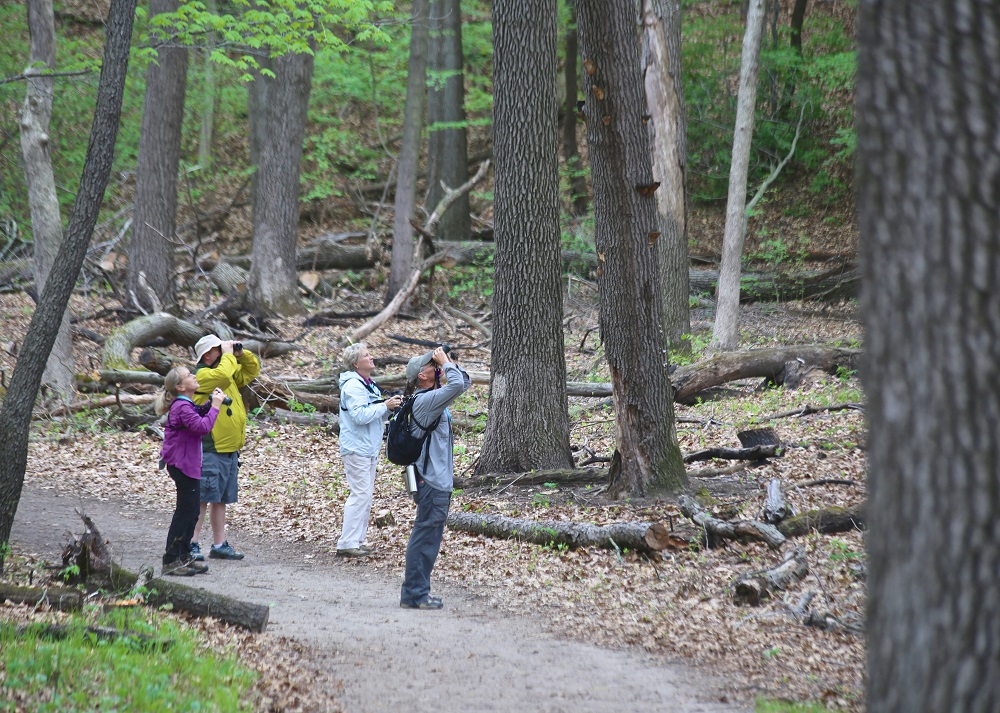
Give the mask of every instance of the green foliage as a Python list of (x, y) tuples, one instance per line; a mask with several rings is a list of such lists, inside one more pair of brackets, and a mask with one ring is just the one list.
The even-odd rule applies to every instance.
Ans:
[[(13, 697), (28, 704), (25, 710), (67, 713), (98, 710), (189, 711), (200, 710), (225, 712), (251, 710), (252, 704), (247, 697), (256, 675), (239, 666), (235, 658), (216, 656), (201, 649), (197, 633), (169, 619), (140, 608), (135, 610), (115, 610), (97, 615), (92, 622), (84, 615), (75, 616), (67, 623), (68, 635), (58, 640), (46, 635), (44, 625), (29, 625), (23, 632), (11, 623), (0, 623), (0, 657), (5, 674), (2, 698)], [(125, 634), (113, 640), (101, 639), (86, 630), (89, 624), (113, 628)], [(155, 642), (172, 642), (151, 652), (149, 642), (139, 637), (149, 637)]]
[(316, 412), (316, 408), (313, 404), (309, 403), (300, 402), (294, 399), (289, 399), (287, 403), (290, 411), (297, 413), (303, 413), (310, 414)]
[(755, 713), (836, 713), (836, 711), (828, 708), (821, 703), (797, 703), (785, 701), (762, 699), (758, 699), (755, 706)]
[[(845, 166), (849, 156), (822, 135), (825, 126), (838, 125), (838, 141), (853, 133), (848, 95), (853, 88), (856, 59), (852, 38), (845, 33), (843, 24), (817, 13), (811, 14), (801, 56), (788, 45), (788, 28), (781, 28), (776, 44), (766, 37), (761, 52), (753, 146), (749, 178), (750, 187), (761, 182), (790, 149), (800, 114), (805, 122), (796, 149), (796, 161), (810, 170), (823, 165), (829, 173)], [(682, 58), (685, 98), (688, 112), (689, 186), (693, 200), (709, 201), (725, 199), (727, 192), (741, 55), (741, 43), (733, 38), (743, 38), (744, 27), (734, 4), (732, 12), (721, 15), (684, 16)]]

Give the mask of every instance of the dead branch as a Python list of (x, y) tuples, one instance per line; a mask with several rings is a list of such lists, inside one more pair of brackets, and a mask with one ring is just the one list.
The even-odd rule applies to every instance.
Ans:
[(774, 478), (768, 482), (766, 493), (767, 493), (765, 502), (762, 508), (760, 516), (762, 520), (771, 524), (777, 524), (794, 514), (794, 510), (787, 502), (781, 487), (780, 479)]
[(801, 417), (822, 412), (831, 412), (843, 410), (853, 410), (864, 411), (865, 407), (864, 404), (851, 402), (821, 407), (817, 407), (807, 404), (799, 408), (761, 417), (757, 420), (764, 422), (790, 417)]
[(712, 548), (719, 539), (728, 539), (741, 541), (752, 540), (764, 541), (771, 549), (779, 550), (786, 540), (785, 536), (774, 526), (756, 521), (745, 520), (729, 522), (714, 518), (705, 511), (698, 502), (691, 497), (686, 495), (680, 497), (678, 504), (683, 514), (700, 526), (706, 533), (708, 547)]
[(560, 484), (581, 484), (606, 482), (608, 477), (608, 470), (603, 468), (577, 468), (575, 469), (565, 469), (543, 470), (517, 474), (490, 474), (466, 478), (455, 478), (455, 487), (465, 489), (482, 486), (495, 486), (512, 484), (525, 485), (538, 485), (550, 482)]
[(736, 582), (734, 588), (734, 602), (739, 605), (746, 604), (753, 606), (757, 606), (770, 596), (773, 592), (787, 590), (791, 584), (804, 578), (808, 572), (804, 549), (800, 546), (788, 553), (781, 564), (771, 569), (742, 576)]
[[(515, 539), (542, 545), (565, 545), (571, 548), (594, 546), (619, 550), (627, 549), (645, 552), (654, 551), (645, 536), (654, 523), (621, 523), (604, 526), (597, 526), (584, 523), (552, 521), (535, 521), (496, 515), (460, 512), (453, 512), (448, 515), (447, 524), (453, 530), (473, 533), (496, 538)], [(651, 539), (655, 543), (661, 541), (655, 537)]]
[(0, 582), (0, 601), (5, 600), (13, 604), (46, 605), (53, 609), (61, 611), (77, 611), (81, 610), (82, 597), (80, 592), (74, 589), (54, 587), (24, 587), (2, 582)]
[(768, 457), (773, 457), (780, 454), (781, 450), (780, 446), (756, 446), (748, 448), (728, 448), (720, 447), (707, 449), (682, 456), (685, 464), (703, 460), (715, 459), (736, 460), (761, 460)]
[(446, 304), (443, 308), (447, 313), (457, 318), (462, 320), (482, 333), (488, 341), (492, 339), (492, 334), (491, 330), (470, 315)]
[(780, 523), (776, 528), (786, 537), (798, 537), (816, 531), (829, 534), (854, 530), (863, 530), (866, 526), (866, 508), (864, 503), (848, 507), (829, 507), (818, 510), (812, 510), (790, 518)]
[(148, 405), (154, 401), (155, 396), (151, 394), (120, 394), (94, 399), (78, 401), (71, 404), (61, 406), (47, 413), (45, 417), (52, 418), (60, 417), (83, 411), (125, 405)]

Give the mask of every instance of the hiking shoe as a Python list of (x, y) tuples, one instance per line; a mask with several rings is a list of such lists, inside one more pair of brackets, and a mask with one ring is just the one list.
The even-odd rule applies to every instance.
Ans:
[(443, 609), (443, 601), (438, 597), (429, 597), (425, 600), (417, 603), (410, 603), (400, 600), (400, 608), (414, 609), (433, 610)]
[(187, 563), (180, 561), (175, 561), (175, 562), (162, 565), (162, 575), (183, 576), (193, 576), (197, 574), (196, 569)]
[(366, 544), (362, 544), (357, 548), (369, 554), (375, 552), (375, 548), (372, 546)]
[(190, 558), (194, 561), (203, 562), (205, 558), (201, 551), (199, 543), (192, 541), (190, 548)]
[(346, 557), (355, 558), (368, 556), (371, 552), (371, 550), (367, 550), (362, 547), (358, 547), (352, 548), (337, 549), (336, 553), (338, 557)]
[(185, 565), (193, 569), (194, 569), (196, 574), (206, 574), (209, 570), (209, 566), (203, 562), (199, 562), (195, 560), (191, 559), (186, 562)]
[(244, 554), (235, 550), (226, 540), (222, 545), (217, 546), (213, 545), (210, 550), (209, 557), (219, 559), (240, 560), (244, 558)]

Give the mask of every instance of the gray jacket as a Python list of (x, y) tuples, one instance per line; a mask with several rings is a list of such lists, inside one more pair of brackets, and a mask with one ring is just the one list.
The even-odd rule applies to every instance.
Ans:
[(340, 431), (339, 438), (341, 454), (352, 454), (367, 457), (378, 456), (382, 443), (385, 426), (389, 416), (383, 395), (374, 383), (369, 390), (359, 373), (353, 371), (341, 372), (339, 379), (341, 408), (340, 413)]
[[(471, 379), (465, 371), (453, 363), (446, 363), (443, 370), (448, 382), (439, 388), (418, 392), (413, 404), (412, 411), (415, 420), (428, 427), (440, 416), (440, 421), (425, 443), (420, 457), (415, 465), (419, 474), (428, 484), (436, 489), (450, 492), (453, 488), (454, 468), (453, 437), (450, 414), (447, 407), (459, 396), (471, 386)], [(412, 434), (422, 437), (423, 431), (414, 425)]]

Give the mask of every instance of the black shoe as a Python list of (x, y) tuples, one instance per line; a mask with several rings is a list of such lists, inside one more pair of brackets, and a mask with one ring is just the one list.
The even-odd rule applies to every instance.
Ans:
[(218, 546), (212, 545), (209, 554), (209, 558), (236, 560), (240, 560), (244, 558), (244, 554), (235, 550), (226, 540), (223, 544)]
[(437, 597), (430, 597), (418, 603), (410, 603), (400, 600), (400, 608), (414, 609), (435, 610), (443, 609), (443, 601)]
[(355, 548), (351, 548), (337, 549), (336, 554), (339, 557), (359, 558), (368, 556), (371, 552), (361, 547), (357, 547)]

